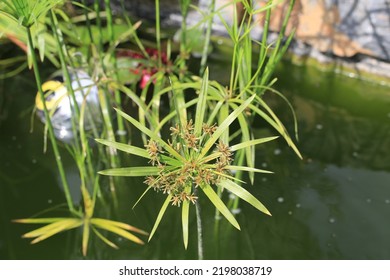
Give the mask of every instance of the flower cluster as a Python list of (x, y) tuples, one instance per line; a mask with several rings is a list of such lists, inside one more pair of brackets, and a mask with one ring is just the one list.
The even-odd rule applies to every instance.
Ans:
[(198, 155), (202, 148), (202, 144), (206, 142), (213, 134), (218, 127), (215, 125), (211, 126), (203, 124), (203, 133), (200, 137), (196, 137), (192, 120), (182, 126), (178, 125), (170, 128), (172, 141), (168, 141), (169, 145), (185, 159), (177, 165), (173, 165), (166, 163), (170, 158), (155, 141), (151, 140), (145, 146), (151, 159), (150, 163), (159, 168), (159, 172), (157, 176), (150, 176), (146, 177), (145, 183), (156, 191), (161, 191), (165, 194), (172, 195), (171, 203), (176, 206), (180, 206), (182, 202), (186, 200), (195, 203), (198, 197), (196, 195), (196, 188), (205, 185), (213, 185), (218, 184), (223, 177), (229, 176), (229, 172), (226, 168), (232, 161), (233, 154), (230, 150), (228, 145), (220, 141), (216, 146), (213, 152), (206, 157), (198, 160)]

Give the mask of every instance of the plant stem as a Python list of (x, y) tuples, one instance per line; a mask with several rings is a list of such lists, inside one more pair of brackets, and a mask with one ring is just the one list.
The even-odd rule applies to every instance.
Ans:
[(206, 67), (207, 59), (208, 55), (208, 51), (210, 44), (211, 32), (213, 21), (214, 14), (215, 8), (215, 0), (211, 0), (208, 10), (209, 12), (210, 18), (208, 22), (204, 40), (204, 44), (203, 49), (202, 56), (200, 64), (200, 76), (202, 76), (204, 71)]
[(155, 0), (155, 4), (156, 12), (155, 10), (156, 24), (156, 42), (158, 54), (158, 66), (160, 69), (162, 65), (161, 54), (161, 42), (160, 17), (160, 2), (159, 0)]
[(73, 213), (77, 213), (74, 207), (71, 195), (70, 190), (65, 174), (64, 168), (62, 163), (60, 154), (55, 137), (53, 128), (47, 107), (46, 108), (45, 97), (41, 85), (41, 80), (40, 75), (38, 69), (38, 65), (36, 55), (34, 51), (31, 32), (30, 28), (27, 28), (28, 43), (31, 54), (32, 61), (35, 78), (38, 90), (43, 106), (46, 124), (48, 128), (49, 135), (52, 145), (55, 158), (60, 175), (62, 184), (63, 184), (65, 196), (68, 205), (69, 211)]
[(203, 250), (203, 235), (202, 230), (201, 213), (201, 209), (200, 205), (198, 201), (196, 201), (195, 206), (196, 210), (197, 224), (197, 231), (198, 249), (198, 260), (202, 260), (204, 259)]
[[(114, 27), (111, 7), (110, 4), (110, 0), (105, 0), (106, 11), (107, 17), (107, 25), (110, 44), (115, 44), (115, 40)], [(119, 115), (117, 117), (117, 122), (118, 128), (117, 133), (119, 136), (120, 142), (125, 143), (126, 141), (125, 135), (126, 133), (124, 122), (123, 118)], [(119, 80), (117, 72), (117, 62), (116, 57), (114, 52), (114, 54), (110, 54), (114, 68), (114, 78), (117, 82)], [(120, 110), (121, 108), (122, 110), (120, 93), (117, 89), (115, 90), (114, 91), (114, 97), (116, 104)]]

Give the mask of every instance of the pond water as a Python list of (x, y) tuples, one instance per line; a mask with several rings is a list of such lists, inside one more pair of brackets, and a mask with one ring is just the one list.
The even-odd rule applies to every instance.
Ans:
[[(276, 174), (255, 176), (255, 186), (247, 186), (255, 196), (261, 200), (272, 213), (273, 217), (267, 217), (246, 203), (240, 203), (237, 218), (242, 230), (235, 230), (223, 219), (219, 221), (219, 233), (215, 234), (214, 209), (207, 203), (202, 203), (202, 213), (206, 259), (390, 259), (390, 89), (332, 73), (322, 72), (312, 67), (296, 66), (284, 61), (276, 74), (279, 78), (277, 86), (289, 99), (296, 111), (299, 127), (299, 139), (298, 146), (303, 155), (303, 160), (298, 159), (282, 139), (256, 147), (256, 163), (259, 168), (272, 170)], [(81, 232), (76, 230), (60, 234), (41, 243), (32, 245), (20, 236), (36, 227), (12, 223), (13, 219), (30, 217), (42, 211), (65, 202), (53, 156), (50, 152), (43, 154), (42, 125), (36, 120), (31, 134), (30, 118), (35, 96), (35, 81), (31, 71), (1, 82), (0, 97), (0, 259), (81, 259)], [(180, 215), (179, 209), (171, 208), (167, 213), (150, 243), (141, 246), (110, 236), (120, 247), (119, 251), (109, 248), (99, 240), (93, 239), (89, 250), (88, 259), (197, 259), (197, 253), (195, 213), (191, 213), (189, 247), (187, 251), (183, 249)], [(164, 198), (161, 194), (150, 193), (132, 210), (133, 205), (145, 188), (141, 179), (125, 179), (117, 190), (120, 200), (111, 217), (150, 231)], [(277, 97), (266, 94), (266, 99), (291, 132), (293, 132), (293, 119), (286, 103)], [(77, 169), (62, 149), (67, 175), (71, 183), (77, 184)], [(256, 120), (254, 134), (259, 137), (276, 134), (260, 120)], [(218, 78), (219, 69), (224, 66), (217, 65), (210, 70), (213, 78)]]

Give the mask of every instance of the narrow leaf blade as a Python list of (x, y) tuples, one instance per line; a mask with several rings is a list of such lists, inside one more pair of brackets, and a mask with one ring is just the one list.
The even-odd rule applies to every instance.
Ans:
[(208, 87), (209, 73), (208, 68), (206, 68), (203, 76), (202, 81), (201, 87), (199, 95), (199, 100), (197, 104), (195, 118), (195, 123), (194, 132), (195, 136), (199, 137), (201, 135), (202, 127), (204, 120), (205, 113), (206, 109), (206, 105), (207, 91)]
[(280, 136), (272, 136), (274, 137), (269, 137), (258, 139), (248, 141), (237, 144), (230, 147), (231, 152), (232, 151), (235, 151), (251, 146), (264, 143), (267, 142), (277, 139)]
[(165, 201), (159, 212), (158, 216), (157, 216), (156, 220), (149, 237), (148, 241), (150, 241), (158, 227), (165, 212), (172, 198), (172, 195), (168, 195), (168, 196)]
[(226, 206), (220, 198), (214, 191), (210, 185), (205, 185), (201, 187), (202, 190), (214, 205), (225, 217), (233, 226), (240, 230), (240, 227), (237, 221), (233, 215)]
[(156, 175), (160, 172), (158, 167), (150, 166), (144, 166), (140, 167), (133, 167), (117, 168), (104, 170), (97, 172), (102, 175), (113, 176), (119, 176), (136, 177), (141, 176)]
[(95, 139), (96, 142), (100, 143), (109, 147), (117, 149), (127, 153), (142, 157), (149, 159), (150, 159), (150, 157), (147, 151), (144, 149), (130, 145), (117, 142), (103, 139)]
[(230, 180), (222, 180), (218, 185), (228, 190), (247, 202), (253, 206), (260, 211), (266, 214), (271, 216), (271, 214), (265, 206), (251, 194), (246, 190), (234, 182)]

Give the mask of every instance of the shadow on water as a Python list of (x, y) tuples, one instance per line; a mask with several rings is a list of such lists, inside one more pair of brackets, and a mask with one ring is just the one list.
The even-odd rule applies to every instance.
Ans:
[[(296, 110), (299, 126), (299, 147), (304, 157), (302, 161), (297, 158), (282, 139), (257, 147), (256, 161), (257, 167), (275, 171), (273, 175), (256, 175), (254, 186), (247, 186), (270, 210), (273, 216), (267, 217), (245, 203), (240, 203), (240, 212), (237, 217), (242, 229), (238, 232), (222, 219), (219, 235), (214, 237), (214, 210), (208, 203), (203, 205), (203, 220), (205, 232), (205, 257), (209, 259), (389, 259), (390, 213), (390, 98), (389, 89), (329, 73), (320, 72), (313, 68), (299, 67), (284, 63), (277, 74), (279, 78), (278, 89), (286, 95)], [(0, 93), (2, 100), (7, 100), (7, 106), (1, 106), (2, 116), (8, 116), (0, 121), (0, 259), (82, 259), (80, 250), (81, 238), (78, 231), (64, 233), (35, 245), (19, 237), (33, 227), (11, 223), (12, 219), (28, 217), (48, 208), (65, 202), (52, 155), (42, 153), (43, 141), (41, 124), (36, 120), (33, 133), (29, 133), (31, 112), (35, 94), (33, 78), (30, 72), (6, 81)], [(168, 210), (153, 240), (144, 246), (135, 245), (114, 236), (109, 236), (120, 246), (120, 250), (113, 250), (96, 239), (90, 247), (88, 258), (99, 259), (196, 259), (196, 228), (195, 213), (191, 213), (189, 250), (183, 248), (179, 209)], [(125, 179), (118, 189), (120, 200), (118, 209), (113, 218), (147, 230), (151, 230), (155, 218), (163, 202), (162, 195), (151, 192), (132, 210), (132, 206), (145, 189), (141, 179)], [(266, 99), (292, 133), (293, 121), (288, 107), (280, 98), (266, 94)], [(254, 131), (256, 137), (276, 134), (259, 120)], [(65, 160), (68, 177), (77, 172), (69, 158)], [(72, 181), (77, 186), (77, 178)]]

